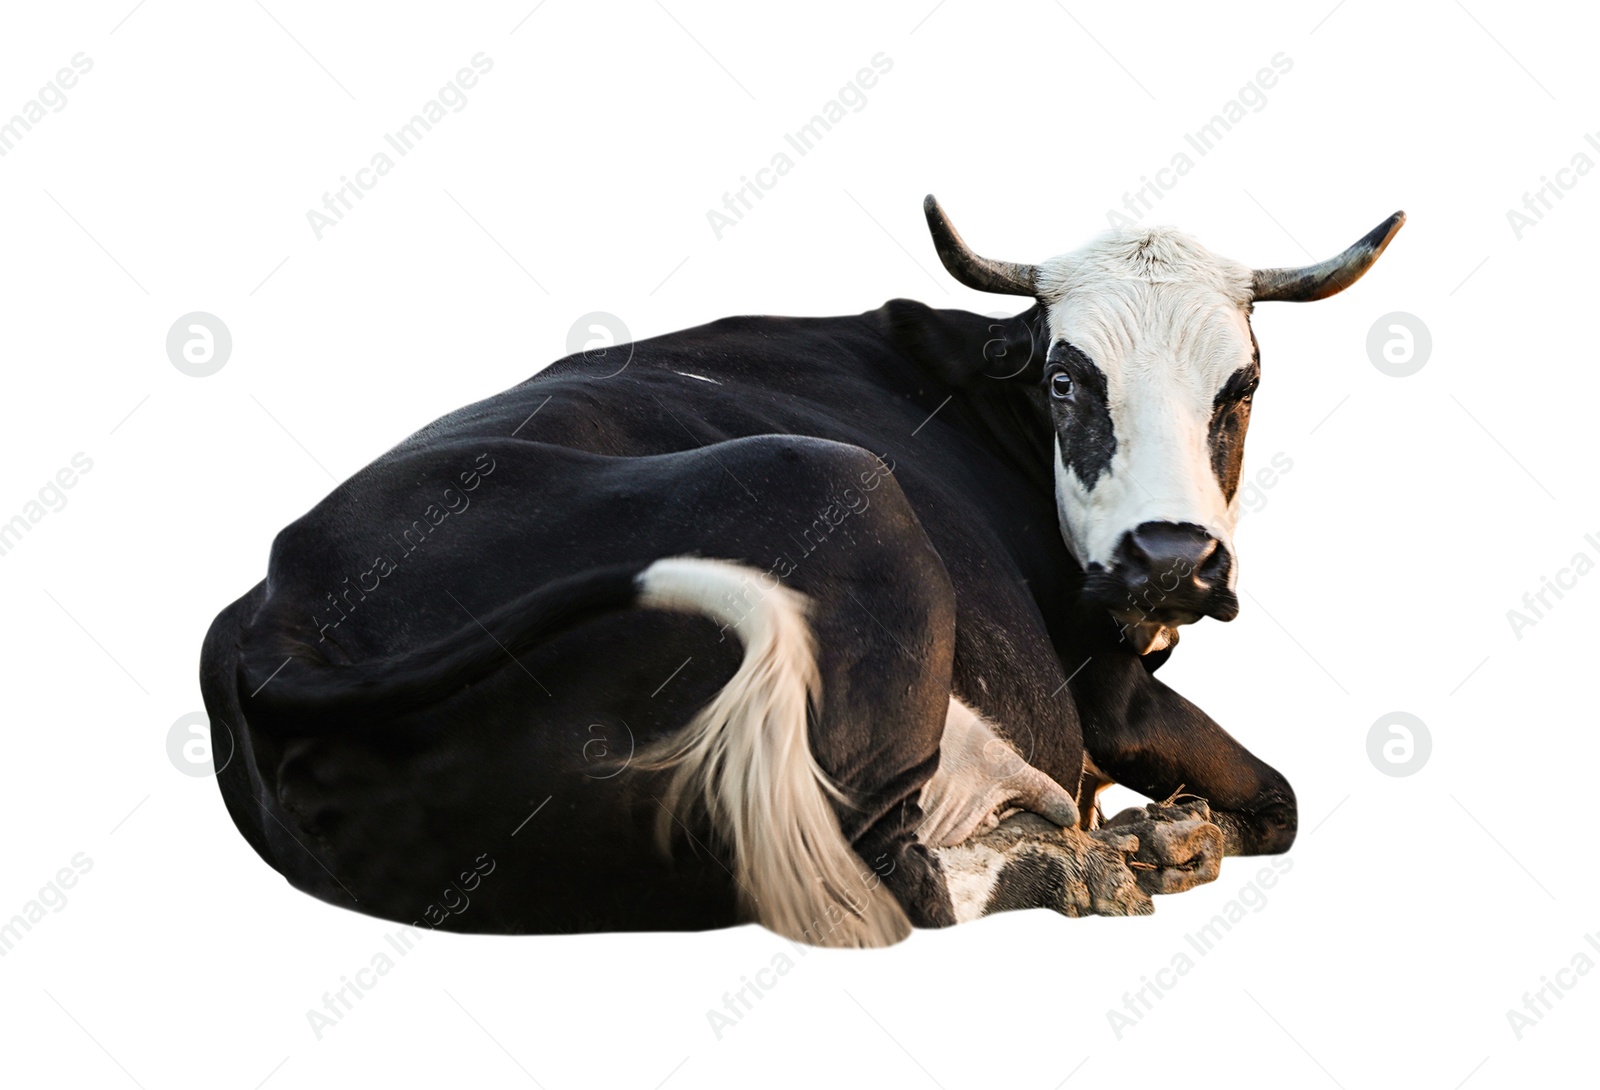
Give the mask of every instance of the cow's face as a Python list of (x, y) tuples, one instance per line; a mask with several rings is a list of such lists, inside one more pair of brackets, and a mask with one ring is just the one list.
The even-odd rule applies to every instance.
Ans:
[(1232, 539), (1244, 439), (1259, 368), (1249, 322), (1252, 270), (1215, 257), (1191, 240), (1167, 228), (1115, 234), (1038, 267), (1039, 296), (1047, 303), (1049, 342), (1042, 381), (1054, 431), (1054, 477), (1059, 520), (1065, 541), (1087, 573), (1086, 595), (1111, 611), (1141, 651), (1164, 639), (1164, 631), (1209, 615), (1228, 621), (1238, 612)]
[(1052, 426), (1056, 502), (1063, 539), (1086, 572), (1085, 597), (1108, 610), (1140, 654), (1168, 646), (1176, 627), (1209, 616), (1228, 621), (1238, 613), (1236, 558), (1232, 542), (1245, 437), (1259, 374), (1259, 356), (1249, 321), (1254, 302), (1275, 299), (1302, 301), (1327, 297), (1354, 282), (1375, 259), (1404, 220), (1399, 212), (1339, 257), (1310, 268), (1258, 271), (1212, 254), (1193, 240), (1169, 228), (1125, 229), (1037, 266), (993, 262), (970, 253), (930, 196), (926, 210), (942, 259), (955, 275), (974, 288), (1034, 295), (1045, 307), (1049, 343), (1042, 371), (1042, 395)]

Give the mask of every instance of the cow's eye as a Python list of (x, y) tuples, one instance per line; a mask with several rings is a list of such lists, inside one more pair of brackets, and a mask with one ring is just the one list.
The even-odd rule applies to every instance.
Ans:
[(1065, 372), (1056, 372), (1050, 380), (1050, 390), (1053, 397), (1057, 399), (1066, 399), (1071, 396), (1073, 384), (1070, 376)]

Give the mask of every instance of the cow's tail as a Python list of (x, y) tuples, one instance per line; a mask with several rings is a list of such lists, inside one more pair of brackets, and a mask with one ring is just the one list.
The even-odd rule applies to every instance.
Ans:
[(809, 743), (808, 710), (819, 705), (821, 683), (805, 597), (780, 585), (763, 587), (759, 573), (729, 562), (690, 558), (659, 560), (639, 575), (640, 606), (706, 614), (737, 634), (745, 649), (742, 663), (732, 678), (684, 729), (640, 754), (640, 767), (669, 771), (660, 826), (663, 840), (669, 842), (675, 825), (701, 809), (731, 851), (741, 904), (764, 926), (790, 939), (825, 946), (883, 946), (904, 939), (911, 927), (901, 907), (845, 841), (832, 803), (845, 798), (814, 758)]

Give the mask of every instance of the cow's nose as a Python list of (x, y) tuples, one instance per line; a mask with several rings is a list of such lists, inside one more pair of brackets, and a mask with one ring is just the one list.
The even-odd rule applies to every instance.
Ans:
[(1228, 552), (1218, 540), (1201, 527), (1190, 523), (1151, 521), (1141, 524), (1125, 534), (1116, 551), (1115, 566), (1131, 584), (1141, 584), (1144, 593), (1171, 597), (1173, 608), (1203, 599), (1226, 586), (1231, 564)]

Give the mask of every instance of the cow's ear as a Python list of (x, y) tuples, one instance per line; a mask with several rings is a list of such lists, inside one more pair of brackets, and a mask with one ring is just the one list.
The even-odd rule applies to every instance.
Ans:
[(919, 366), (952, 386), (968, 386), (979, 381), (1036, 381), (1042, 369), (1048, 343), (1043, 306), (1037, 305), (1017, 315), (989, 317), (968, 312), (936, 310), (908, 300), (893, 300), (883, 308), (892, 341)]
[(1036, 304), (1026, 311), (1010, 317), (989, 319), (988, 336), (980, 353), (982, 364), (978, 374), (968, 376), (968, 382), (980, 379), (1022, 382), (1031, 385), (1037, 384), (1041, 378), (1050, 343), (1046, 307), (1041, 304)]

